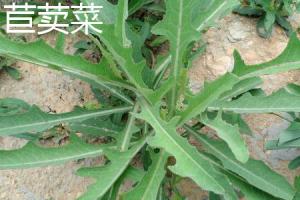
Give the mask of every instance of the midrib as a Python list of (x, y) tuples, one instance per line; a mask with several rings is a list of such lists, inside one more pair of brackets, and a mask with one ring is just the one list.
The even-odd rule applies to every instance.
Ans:
[[(183, 18), (182, 20), (183, 14), (183, 0), (179, 0), (179, 7), (177, 32), (176, 35), (176, 42), (175, 59), (173, 72), (174, 82), (177, 83), (179, 68), (180, 68), (179, 63), (179, 55), (181, 48), (180, 49), (181, 40), (182, 28)], [(176, 83), (172, 89), (171, 98), (171, 103), (172, 105), (176, 105), (176, 103), (177, 97), (176, 99), (177, 93), (177, 87)]]
[(223, 187), (217, 182), (216, 182), (214, 177), (213, 177), (202, 168), (202, 166), (197, 163), (198, 162), (194, 160), (192, 156), (191, 156), (179, 145), (177, 143), (168, 133), (161, 124), (155, 116), (151, 111), (147, 105), (147, 107), (148, 113), (157, 125), (162, 131), (167, 138), (177, 146), (181, 151), (182, 152), (187, 155), (187, 156), (194, 164), (200, 168), (203, 173), (207, 175), (208, 178), (209, 176), (211, 180), (217, 185), (221, 188), (223, 189)]
[[(255, 66), (246, 66), (249, 71), (249, 72), (239, 73), (236, 75), (240, 76), (241, 79), (244, 79), (256, 76), (267, 74), (273, 74), (277, 72), (282, 72), (294, 69), (299, 69), (300, 67), (299, 68), (300, 61), (296, 61), (292, 62), (289, 62), (281, 64), (276, 64), (272, 65), (262, 68), (255, 68)], [(264, 71), (273, 70), (271, 69), (275, 70), (274, 73), (264, 73)], [(283, 69), (285, 70), (282, 70)]]
[[(273, 186), (273, 185), (268, 182), (267, 182), (262, 178), (261, 178), (254, 173), (252, 173), (248, 170), (244, 168), (242, 168), (230, 159), (229, 159), (223, 155), (223, 153), (219, 151), (219, 150), (215, 148), (204, 140), (200, 140), (205, 143), (206, 143), (206, 145), (210, 146), (210, 148), (214, 150), (216, 152), (223, 157), (223, 159), (229, 162), (235, 166), (248, 174), (250, 174), (250, 175), (255, 177), (262, 181), (265, 185), (270, 186), (276, 191), (276, 190), (280, 190), (281, 191), (279, 187), (278, 188)], [(285, 193), (283, 190), (282, 193)], [(288, 195), (290, 194), (285, 194)]]
[[(28, 124), (24, 124), (17, 126), (10, 127), (4, 128), (0, 128), (0, 130), (1, 132), (6, 131), (8, 131), (12, 129), (28, 128), (37, 126), (48, 125), (48, 124), (50, 125), (54, 123), (58, 123), (63, 121), (63, 122), (75, 120), (83, 118), (89, 118), (94, 116), (105, 115), (111, 114), (116, 112), (125, 111), (129, 110), (131, 107), (125, 107), (123, 108), (119, 108), (111, 110), (101, 111), (94, 113), (85, 114), (77, 116), (67, 117), (61, 117), (57, 119), (48, 121), (46, 123), (45, 121)], [(59, 117), (58, 115), (57, 117)]]
[(33, 162), (22, 162), (22, 164), (21, 165), (17, 164), (0, 165), (0, 168), (10, 167), (10, 168), (14, 167), (30, 165), (34, 165), (36, 164), (41, 165), (54, 162), (57, 162), (71, 160), (83, 157), (87, 157), (93, 155), (98, 154), (103, 152), (103, 149), (97, 149), (99, 150), (95, 150), (84, 153), (82, 153), (79, 155), (75, 153), (74, 155), (64, 156), (66, 157), (57, 158), (49, 160), (40, 161), (40, 160)]
[(219, 12), (226, 3), (227, 5), (227, 1), (225, 0), (224, 1), (212, 14), (203, 21), (203, 23), (201, 23), (199, 27), (198, 26), (197, 31), (201, 31), (202, 27), (203, 29), (204, 24), (205, 24), (215, 16), (215, 14)]
[[(163, 152), (158, 161), (156, 167), (155, 165), (155, 169), (154, 172), (158, 171), (158, 170), (160, 166), (162, 161), (163, 161), (164, 155), (163, 156), (164, 152)], [(143, 198), (142, 196), (141, 200), (149, 200), (144, 198), (146, 198), (148, 193), (150, 189), (150, 187), (147, 187), (147, 188), (144, 193)], [(152, 176), (150, 181), (148, 185), (149, 186), (150, 184), (151, 186), (154, 181), (155, 177), (155, 176)], [(154, 174), (156, 174), (155, 172)]]
[(178, 17), (179, 15), (178, 22), (178, 27), (176, 37), (177, 38), (176, 43), (176, 47), (175, 60), (174, 73), (174, 77), (177, 77), (178, 73), (178, 68), (180, 67), (179, 64), (179, 55), (181, 48), (180, 49), (181, 39), (182, 30), (183, 14), (183, 0), (180, 0), (179, 8), (179, 12), (178, 15), (179, 13)]

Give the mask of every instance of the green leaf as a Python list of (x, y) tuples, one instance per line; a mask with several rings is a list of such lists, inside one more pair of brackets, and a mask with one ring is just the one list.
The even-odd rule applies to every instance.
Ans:
[(300, 199), (300, 178), (298, 175), (296, 178), (295, 176), (294, 183), (294, 187), (295, 187), (297, 192), (295, 196), (294, 200), (296, 200)]
[(103, 136), (118, 137), (120, 132), (122, 131), (122, 127), (112, 123), (111, 119), (107, 118), (108, 119), (103, 119), (102, 117), (98, 117), (98, 118), (89, 119), (81, 122), (79, 123), (71, 123), (70, 125), (70, 129), (73, 131), (79, 132), (85, 134), (96, 136)]
[(134, 113), (138, 112), (139, 106), (140, 105), (136, 104), (129, 115), (126, 126), (125, 127), (122, 131), (121, 134), (121, 139), (120, 137), (121, 143), (119, 144), (120, 152), (127, 151), (128, 148), (133, 134), (134, 133), (136, 132), (135, 129), (140, 130), (136, 128), (135, 123), (135, 118)]
[(23, 147), (19, 149), (13, 150), (0, 150), (0, 158), (1, 156), (0, 165), (0, 169), (6, 169), (25, 168), (42, 166), (46, 166), (54, 164), (58, 164), (63, 163), (69, 161), (76, 160), (84, 158), (93, 157), (103, 154), (103, 149), (101, 146), (88, 144), (82, 141), (81, 139), (74, 135), (71, 135), (69, 143), (58, 147), (45, 147), (38, 144), (36, 142), (30, 141)]
[(11, 98), (0, 99), (0, 117), (3, 117), (13, 115), (20, 113), (21, 113), (30, 109), (30, 105), (23, 101), (23, 100)]
[[(130, 110), (133, 107), (129, 106), (112, 108), (101, 109), (95, 110), (85, 110), (81, 108), (77, 108), (71, 112), (59, 114), (52, 114), (46, 113), (42, 111), (35, 105), (31, 106), (27, 105), (28, 106), (24, 107), (25, 101), (21, 108), (18, 103), (15, 105), (11, 104), (10, 100), (5, 99), (0, 101), (0, 108), (3, 108), (6, 115), (0, 115), (0, 135), (11, 135), (28, 132), (32, 133), (40, 132), (48, 129), (56, 125), (63, 123), (80, 122), (92, 118), (109, 115), (116, 113), (123, 113)], [(14, 103), (15, 101), (11, 102)]]
[(300, 190), (300, 176), (296, 176), (294, 180), (294, 186), (298, 193)]
[(43, 41), (39, 40), (35, 42), (29, 43), (21, 43), (12, 41), (0, 35), (0, 54), (4, 55), (28, 62), (40, 65), (44, 67), (48, 67), (53, 69), (55, 65), (55, 69), (59, 69), (78, 77), (82, 78), (85, 80), (90, 80), (94, 83), (98, 83), (102, 85), (107, 82), (114, 85), (127, 87), (129, 85), (123, 81), (116, 78), (111, 70), (105, 62), (98, 64), (92, 64), (84, 60), (78, 56), (65, 55), (58, 51), (52, 48)]
[(299, 58), (300, 50), (300, 42), (295, 33), (291, 37), (289, 42), (286, 48), (278, 57), (271, 61), (265, 63), (254, 65), (246, 65), (236, 50), (234, 53), (235, 61), (233, 73), (240, 77), (245, 78), (258, 76), (271, 74), (288, 71), (291, 70), (299, 69), (300, 67), (300, 56)]
[(295, 140), (300, 139), (300, 123), (295, 121), (291, 123), (289, 127), (280, 134), (278, 144), (279, 145), (290, 142)]
[(221, 95), (220, 99), (225, 100), (236, 97), (258, 86), (262, 84), (263, 82), (261, 78), (257, 77), (250, 77), (252, 78), (247, 78), (240, 81), (236, 84), (234, 86), (232, 89), (233, 90), (228, 91)]
[[(153, 104), (159, 101), (162, 97), (169, 89), (172, 84), (168, 84), (176, 80), (170, 79), (165, 86), (154, 91), (148, 88), (144, 81), (142, 77), (142, 73), (146, 65), (145, 59), (139, 62), (135, 62), (133, 58), (134, 49), (132, 45), (129, 45), (126, 35), (126, 30), (127, 26), (126, 22), (127, 14), (127, 2), (121, 2), (118, 7), (118, 17), (115, 25), (111, 24), (104, 24), (98, 27), (103, 31), (102, 34), (90, 31), (99, 37), (108, 50), (114, 57), (114, 59), (118, 64), (123, 72), (124, 72), (130, 83), (134, 85), (137, 90), (130, 88), (130, 89), (135, 91), (147, 98), (147, 100)], [(90, 0), (85, 0), (84, 4), (85, 3), (90, 3)]]
[[(229, 148), (223, 142), (210, 139), (202, 135), (195, 133), (194, 136), (196, 136), (197, 140), (201, 142), (208, 151), (221, 160), (225, 168), (235, 173), (244, 178), (247, 182), (256, 187), (274, 196), (287, 200), (292, 200), (295, 194), (295, 191), (285, 178), (273, 171), (266, 165), (262, 161), (258, 161), (253, 159), (249, 159), (247, 163), (243, 164), (236, 160), (234, 156), (231, 152)], [(190, 132), (194, 132), (194, 130), (186, 126), (185, 125), (186, 130)]]
[(153, 2), (155, 0), (131, 0), (129, 3), (129, 15), (133, 14), (134, 13), (140, 9), (145, 5)]
[(217, 136), (224, 140), (226, 142), (236, 158), (238, 160), (243, 163), (247, 162), (249, 158), (249, 153), (245, 143), (241, 136), (239, 132), (239, 129), (237, 125), (233, 126), (223, 121), (221, 112), (219, 112), (217, 116), (213, 119), (210, 119), (206, 116), (201, 116), (201, 122), (208, 126), (216, 131)]
[(227, 12), (227, 11), (230, 12), (233, 7), (237, 5), (238, 1), (234, 0), (198, 0), (192, 10), (192, 20), (193, 24), (197, 31), (202, 31), (206, 28), (213, 25), (216, 21), (219, 18)]
[[(103, 33), (98, 35), (100, 39), (111, 53), (114, 57), (115, 60), (125, 74), (131, 84), (135, 86), (135, 88), (129, 88), (141, 94), (146, 97), (148, 101), (149, 101), (153, 104), (157, 102), (161, 99), (162, 95), (166, 93), (165, 90), (169, 88), (169, 86), (158, 89), (158, 93), (148, 88), (144, 81), (142, 77), (142, 73), (146, 65), (145, 60), (139, 61), (141, 62), (136, 63), (133, 58), (133, 53), (134, 49), (130, 46), (126, 45), (124, 46), (123, 42), (128, 43), (124, 39), (121, 32), (116, 33), (116, 28), (112, 25), (107, 25), (105, 24), (100, 27)], [(170, 79), (170, 82), (175, 81), (172, 79)], [(119, 28), (118, 31), (123, 30)]]
[(132, 147), (126, 152), (121, 152), (114, 150), (110, 150), (106, 149), (104, 152), (110, 161), (109, 163), (104, 166), (88, 168), (81, 168), (75, 173), (80, 176), (86, 177), (90, 177), (96, 180), (96, 183), (89, 186), (87, 192), (78, 199), (83, 200), (94, 200), (102, 197), (107, 192), (123, 173), (126, 169), (132, 159), (145, 144), (145, 140), (143, 138), (139, 143)]
[(298, 157), (296, 158), (290, 162), (288, 166), (290, 170), (294, 170), (298, 168), (299, 166), (300, 168), (300, 157)]
[(14, 79), (16, 80), (20, 80), (22, 77), (21, 73), (15, 68), (13, 67), (7, 66), (2, 67), (4, 68), (4, 69), (8, 74), (10, 76)]
[(241, 191), (244, 195), (246, 200), (280, 200), (258, 189), (236, 177), (232, 175), (228, 174), (227, 175), (227, 176), (235, 187), (240, 189)]
[(180, 114), (181, 118), (180, 122), (181, 124), (194, 117), (195, 117), (205, 111), (208, 106), (213, 102), (217, 100), (223, 93), (232, 89), (232, 88), (239, 80), (235, 75), (228, 73), (216, 80), (210, 83), (205, 85), (202, 91), (194, 96), (187, 98), (188, 102), (187, 108), (181, 113)]
[(144, 76), (144, 79), (148, 78), (148, 84), (151, 85), (152, 88), (156, 89), (161, 83), (167, 70), (169, 65), (171, 61), (171, 56), (166, 56), (168, 57), (159, 57), (155, 66), (154, 69), (145, 68), (143, 76)]
[(293, 34), (294, 31), (292, 26), (291, 24), (286, 17), (281, 17), (283, 16), (276, 15), (276, 20), (277, 24), (281, 26), (286, 32), (289, 37)]
[(116, 22), (114, 32), (115, 30), (115, 35), (118, 37), (120, 34), (122, 39), (121, 43), (124, 48), (130, 47), (131, 43), (130, 40), (128, 40), (126, 33), (126, 20), (128, 16), (128, 0), (120, 0), (122, 1), (118, 1), (117, 7), (118, 9), (118, 13)]
[(100, 21), (104, 23), (105, 24), (113, 24), (116, 22), (117, 16), (117, 6), (113, 4), (106, 0), (82, 0), (81, 2), (86, 5), (91, 5), (91, 3), (93, 3), (97, 6), (103, 6), (103, 8), (99, 13), (97, 21)]
[(242, 134), (252, 135), (252, 132), (250, 128), (246, 122), (244, 120), (241, 115), (242, 114), (232, 113), (223, 113), (222, 118), (228, 123), (234, 126), (237, 125), (239, 129), (239, 132)]
[(248, 16), (259, 17), (263, 15), (264, 13), (261, 9), (249, 7), (250, 6), (237, 5), (239, 6), (236, 6), (233, 10), (234, 13), (238, 13), (239, 15)]
[(165, 176), (166, 170), (165, 172), (165, 167), (168, 156), (166, 152), (162, 150), (161, 152), (156, 154), (152, 152), (152, 163), (146, 174), (139, 184), (131, 191), (127, 193), (125, 193), (122, 197), (122, 199), (127, 200), (156, 200), (157, 198), (157, 194), (160, 187), (162, 181)]
[(276, 140), (272, 140), (268, 141), (267, 142), (265, 146), (265, 149), (268, 150), (277, 150), (281, 149), (298, 148), (300, 145), (300, 140), (298, 139), (294, 140), (293, 140), (289, 142), (284, 143), (279, 145), (278, 142), (280, 141)]
[(151, 146), (157, 148), (162, 148), (171, 155), (173, 155), (176, 159), (176, 165), (169, 167), (172, 172), (180, 176), (184, 177), (188, 177), (192, 179), (201, 187), (206, 190), (212, 191), (219, 194), (225, 194), (229, 193), (228, 186), (226, 182), (224, 183), (225, 180), (221, 173), (218, 171), (200, 155), (196, 148), (190, 145), (187, 140), (178, 135), (176, 131), (176, 127), (178, 120), (174, 119), (169, 122), (166, 122), (161, 119), (158, 113), (158, 108), (156, 105), (155, 110), (148, 105), (144, 100), (139, 100), (143, 111), (136, 117), (143, 119), (149, 123), (154, 128), (155, 132), (155, 136), (148, 138), (147, 142)]
[(268, 21), (268, 19), (266, 18), (270, 17), (266, 14), (257, 22), (257, 31), (259, 35), (260, 36), (264, 38), (270, 38), (272, 35), (274, 24), (273, 22), (273, 24), (269, 24), (270, 26), (271, 27), (266, 27), (266, 21)]
[(127, 28), (127, 35), (129, 40), (130, 38), (133, 50), (133, 54), (132, 56), (135, 62), (138, 62), (143, 60), (144, 59), (142, 49), (142, 47), (145, 47), (145, 42), (147, 38), (151, 36), (150, 31), (151, 31), (151, 27), (149, 23), (136, 20), (134, 20), (129, 24), (130, 28)]
[(247, 93), (242, 96), (236, 100), (230, 101), (217, 101), (211, 104), (208, 108), (209, 111), (216, 110), (230, 111), (240, 113), (260, 113), (283, 112), (300, 112), (300, 96), (292, 94), (288, 92), (284, 89), (282, 89), (268, 96), (263, 95), (255, 96), (250, 95), (252, 94)]
[(300, 96), (300, 86), (296, 84), (289, 84), (285, 87), (286, 91), (288, 91), (290, 93)]
[(145, 174), (145, 173), (143, 170), (129, 166), (120, 177), (114, 184), (111, 188), (105, 195), (101, 200), (118, 200), (118, 199), (120, 195), (122, 184), (123, 184), (125, 180), (130, 180), (134, 182), (134, 184), (140, 181), (141, 181)]
[[(138, 91), (142, 94), (152, 103), (159, 101), (162, 96), (155, 94), (153, 90), (149, 89), (142, 79), (142, 72), (146, 64), (144, 60), (140, 62), (136, 63), (133, 59), (133, 52), (134, 50), (131, 45), (130, 45), (126, 36), (126, 30), (127, 24), (126, 26), (127, 10), (128, 6), (127, 4), (128, 0), (123, 0), (125, 1), (120, 2), (118, 8), (118, 17), (115, 25), (110, 25), (104, 24), (99, 27), (103, 32), (101, 34), (95, 33), (105, 45), (109, 51), (110, 51), (121, 68), (126, 75), (129, 81), (136, 87)], [(165, 88), (160, 90), (161, 95), (166, 92), (162, 92)], [(86, 0), (85, 3), (89, 3), (89, 0)]]
[(170, 77), (174, 78), (175, 83), (172, 89), (171, 93), (169, 97), (169, 106), (170, 104), (169, 112), (171, 117), (175, 113), (178, 97), (178, 90), (177, 83), (179, 82), (181, 71), (184, 66), (185, 51), (192, 41), (196, 41), (200, 38), (200, 34), (192, 24), (191, 22), (192, 18), (191, 12), (196, 4), (196, 0), (166, 0), (166, 14), (162, 21), (161, 21), (153, 27), (152, 31), (154, 34), (166, 36), (170, 43), (170, 54), (172, 57), (171, 70)]
[(216, 194), (212, 192), (210, 192), (209, 195), (209, 200), (221, 200), (222, 197), (221, 196)]

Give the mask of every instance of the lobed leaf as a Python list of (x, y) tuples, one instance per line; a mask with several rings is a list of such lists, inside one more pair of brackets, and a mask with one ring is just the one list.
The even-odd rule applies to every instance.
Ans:
[(168, 156), (166, 152), (162, 150), (161, 152), (156, 154), (152, 152), (152, 163), (146, 174), (143, 178), (133, 190), (129, 192), (124, 194), (121, 199), (128, 200), (156, 200), (157, 198), (157, 194), (160, 187), (161, 183), (165, 176), (166, 172), (165, 167)]
[(245, 94), (236, 100), (230, 101), (216, 101), (208, 106), (208, 110), (212, 111), (213, 110), (217, 110), (230, 111), (240, 113), (260, 113), (283, 112), (300, 112), (300, 97), (297, 95), (288, 92), (284, 89), (282, 89), (268, 96), (262, 95), (254, 96), (249, 93)]
[(279, 199), (264, 192), (247, 183), (241, 180), (234, 176), (229, 174), (227, 174), (227, 176), (235, 187), (240, 189), (242, 193), (243, 193), (246, 200), (279, 200)]
[(243, 118), (241, 114), (233, 113), (227, 112), (229, 113), (223, 113), (222, 116), (223, 120), (228, 123), (234, 126), (237, 126), (241, 134), (246, 134), (251, 136), (252, 134), (252, 132), (250, 128)]
[(209, 105), (215, 101), (225, 92), (231, 90), (234, 85), (239, 82), (239, 79), (234, 75), (230, 73), (228, 73), (216, 80), (210, 83), (206, 84), (201, 92), (193, 96), (187, 98), (188, 104), (186, 108), (183, 112), (179, 113), (181, 117), (180, 124), (181, 124), (194, 117), (195, 117), (205, 111)]
[(158, 23), (153, 27), (152, 32), (155, 34), (165, 36), (169, 40), (170, 44), (170, 55), (172, 56), (171, 69), (170, 77), (172, 77), (175, 83), (172, 89), (169, 99), (170, 111), (169, 110), (171, 116), (175, 113), (178, 97), (178, 89), (177, 85), (179, 81), (182, 68), (184, 67), (184, 63), (185, 51), (192, 41), (196, 41), (200, 38), (200, 34), (192, 24), (191, 22), (192, 18), (191, 12), (196, 4), (196, 1), (192, 0), (166, 0), (166, 13), (162, 21)]
[(115, 76), (111, 70), (105, 62), (98, 64), (92, 64), (82, 59), (81, 57), (61, 54), (63, 53), (47, 45), (44, 41), (40, 40), (30, 43), (22, 43), (13, 41), (6, 38), (0, 35), (0, 54), (24, 61), (29, 62), (40, 65), (44, 67), (52, 68), (62, 70), (75, 76), (100, 84), (107, 83), (119, 86), (130, 87), (127, 83), (115, 77)]
[(132, 159), (145, 144), (145, 140), (143, 138), (139, 143), (131, 147), (128, 151), (124, 152), (120, 152), (116, 150), (110, 150), (106, 149), (104, 152), (110, 161), (106, 166), (100, 167), (82, 168), (78, 170), (76, 174), (80, 176), (86, 177), (90, 177), (96, 180), (96, 182), (88, 187), (88, 189), (86, 193), (82, 195), (79, 199), (84, 200), (94, 200), (103, 197), (105, 194), (119, 178), (127, 168), (129, 164)]
[(14, 150), (0, 150), (0, 158), (1, 156), (0, 165), (0, 169), (7, 169), (24, 168), (45, 166), (63, 163), (69, 161), (85, 158), (98, 156), (103, 154), (103, 147), (98, 145), (94, 145), (88, 144), (84, 142), (78, 137), (74, 135), (71, 135), (69, 143), (58, 147), (48, 147), (42, 146), (30, 140), (24, 147)]
[(261, 78), (257, 77), (250, 77), (252, 78), (247, 78), (240, 81), (236, 84), (235, 84), (231, 90), (224, 93), (220, 96), (220, 99), (225, 100), (231, 99), (232, 98), (237, 97), (242, 94), (249, 91), (249, 90), (253, 89), (258, 86), (262, 84), (263, 82)]
[(242, 78), (245, 78), (258, 76), (271, 74), (288, 71), (291, 70), (299, 69), (300, 67), (300, 56), (299, 58), (300, 50), (300, 42), (296, 34), (293, 34), (290, 39), (288, 44), (284, 51), (276, 58), (275, 59), (265, 63), (254, 65), (246, 65), (245, 63), (237, 51), (234, 52), (234, 56), (235, 60), (234, 69), (233, 73)]
[(4, 100), (0, 100), (0, 107), (5, 108), (9, 105), (10, 109), (6, 110), (6, 108), (3, 112), (7, 113), (6, 115), (0, 114), (0, 135), (11, 135), (28, 132), (33, 133), (40, 132), (48, 129), (52, 127), (63, 123), (80, 122), (88, 119), (97, 117), (110, 115), (116, 113), (123, 113), (130, 110), (133, 107), (129, 106), (119, 107), (94, 110), (86, 110), (81, 108), (77, 108), (71, 112), (59, 114), (52, 114), (46, 113), (42, 111), (35, 105), (31, 106), (28, 105), (24, 106), (25, 102), (24, 101), (22, 107), (20, 107), (20, 104), (16, 104), (17, 107), (13, 107), (9, 103), (11, 101)]
[(237, 5), (238, 1), (234, 0), (200, 0), (202, 1), (197, 1), (196, 4), (192, 10), (192, 20), (193, 24), (196, 28), (197, 31), (202, 31), (206, 28), (213, 25), (216, 21), (219, 18), (225, 13), (231, 11), (231, 9)]
[(159, 115), (157, 111), (158, 108), (155, 110), (148, 105), (144, 100), (139, 100), (142, 107), (142, 112), (136, 117), (143, 119), (150, 124), (154, 128), (155, 132), (155, 136), (148, 138), (147, 143), (151, 146), (157, 148), (162, 148), (171, 155), (175, 156), (176, 162), (175, 166), (168, 167), (172, 172), (180, 176), (184, 177), (188, 177), (192, 179), (201, 187), (206, 190), (212, 191), (219, 194), (231, 195), (231, 192), (228, 188), (228, 184), (220, 172), (209, 163), (203, 158), (201, 156), (195, 147), (193, 147), (183, 138), (177, 134), (176, 129), (177, 121), (178, 120), (174, 119), (169, 123), (162, 120)]
[(210, 119), (206, 116), (201, 116), (201, 122), (208, 126), (216, 131), (217, 136), (224, 140), (228, 145), (232, 152), (236, 158), (238, 160), (243, 163), (247, 162), (249, 158), (249, 152), (244, 141), (241, 136), (239, 132), (239, 129), (237, 125), (234, 126), (224, 121), (223, 121), (221, 112), (219, 112), (217, 116), (213, 119)]
[[(102, 30), (101, 34), (94, 32), (93, 33), (99, 37), (108, 50), (113, 56), (115, 60), (121, 69), (125, 74), (131, 84), (135, 86), (136, 90), (131, 88), (140, 94), (147, 98), (148, 101), (154, 104), (159, 101), (166, 92), (166, 87), (159, 89), (157, 93), (147, 87), (142, 77), (142, 73), (146, 65), (145, 59), (139, 62), (135, 62), (133, 58), (133, 54), (134, 50), (127, 37), (126, 33), (127, 25), (126, 21), (127, 17), (128, 1), (129, 0), (119, 1), (119, 4), (116, 9), (118, 9), (116, 13), (117, 17), (115, 24), (104, 24), (98, 27)], [(90, 3), (90, 0), (85, 0), (84, 3), (86, 4)], [(174, 80), (170, 80), (171, 83)]]
[[(205, 147), (209, 153), (211, 153), (219, 159), (220, 159), (226, 169), (231, 171), (235, 173), (244, 178), (247, 182), (256, 187), (276, 197), (288, 200), (292, 200), (295, 194), (295, 191), (285, 178), (273, 171), (266, 165), (262, 161), (258, 161), (253, 159), (247, 160), (249, 161), (244, 164), (235, 159), (234, 155), (233, 155), (224, 142), (210, 139), (202, 135), (198, 134), (193, 134)], [(186, 126), (185, 127), (188, 132), (193, 132), (194, 130)]]
[(120, 177), (114, 184), (110, 189), (103, 197), (101, 200), (117, 200), (119, 199), (122, 187), (125, 180), (130, 180), (136, 183), (140, 181), (141, 181), (145, 174), (145, 172), (141, 169), (135, 168), (131, 166), (129, 166)]

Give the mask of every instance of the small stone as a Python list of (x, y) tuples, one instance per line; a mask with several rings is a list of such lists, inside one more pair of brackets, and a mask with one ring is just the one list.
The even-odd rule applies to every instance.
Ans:
[(228, 29), (229, 29), (229, 33), (228, 37), (229, 41), (233, 42), (237, 42), (242, 40), (246, 38), (249, 34), (249, 32), (244, 28), (240, 28), (244, 26), (239, 21), (231, 25)]

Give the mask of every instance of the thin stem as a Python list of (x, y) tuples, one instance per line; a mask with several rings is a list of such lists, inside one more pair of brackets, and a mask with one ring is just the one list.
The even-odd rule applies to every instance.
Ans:
[[(124, 131), (123, 132), (122, 144), (121, 142), (120, 146), (120, 151), (123, 152), (128, 150), (130, 142), (132, 135), (132, 130), (134, 126), (135, 119), (134, 115), (130, 113), (130, 115), (126, 126)], [(138, 103), (136, 103), (132, 111), (132, 113), (136, 113), (137, 112), (139, 107)]]

